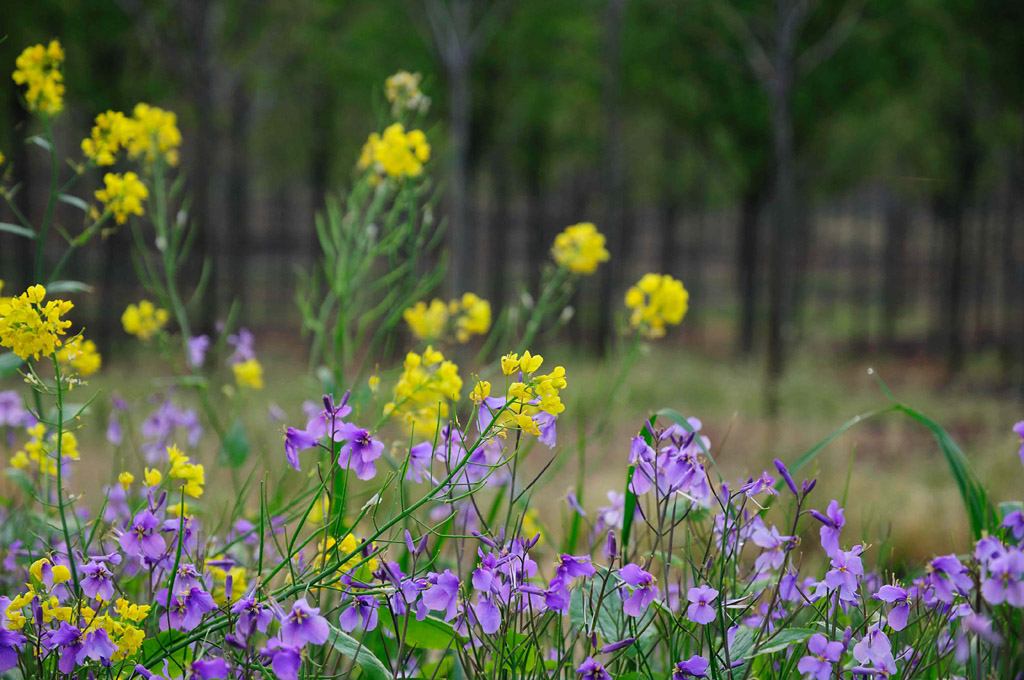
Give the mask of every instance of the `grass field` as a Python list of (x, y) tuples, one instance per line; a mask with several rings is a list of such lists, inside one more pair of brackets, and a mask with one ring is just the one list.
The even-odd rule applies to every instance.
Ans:
[[(781, 411), (775, 420), (763, 416), (763, 372), (759, 361), (742, 362), (668, 346), (655, 346), (640, 356), (612, 402), (607, 399), (618, 367), (556, 347), (545, 352), (551, 361), (565, 364), (569, 378), (565, 413), (559, 421), (559, 447), (553, 452), (534, 446), (525, 469), (537, 473), (556, 456), (534, 490), (533, 503), (544, 519), (561, 516), (566, 492), (575, 484), (578, 432), (586, 432), (584, 505), (591, 510), (604, 503), (607, 489), (622, 490), (630, 440), (646, 417), (664, 406), (702, 420), (718, 465), (729, 480), (761, 473), (775, 456), (789, 463), (852, 417), (889, 403), (866, 369), (875, 368), (899, 399), (939, 421), (956, 438), (996, 500), (1015, 499), (1022, 472), (1011, 427), (1020, 415), (1016, 403), (978, 388), (989, 383), (986, 367), (978, 365), (961, 380), (946, 384), (934, 364), (881, 358), (796, 358), (781, 387)], [(805, 474), (819, 476), (820, 497), (850, 498), (849, 531), (883, 550), (898, 544), (897, 560), (925, 557), (968, 547), (966, 522), (952, 478), (929, 432), (902, 416), (888, 415), (858, 425), (827, 447)], [(271, 493), (299, 485), (301, 477), (285, 467), (280, 423), (267, 417), (271, 404), (281, 408), (292, 424), (303, 424), (301, 401), (320, 397), (315, 382), (306, 378), (301, 349), (279, 346), (263, 350), (267, 388), (253, 396), (244, 416), (252, 434), (252, 461)], [(137, 433), (128, 432), (128, 443), (115, 454), (103, 438), (112, 388), (136, 406), (137, 420), (153, 407), (141, 402), (167, 377), (160, 364), (141, 354), (112, 361), (79, 392), (81, 400), (100, 390), (81, 436), (83, 457), (97, 464), (82, 468), (80, 484), (109, 483), (121, 465), (117, 457), (134, 455)], [(232, 503), (245, 476), (207, 465), (211, 483), (206, 503)], [(197, 453), (200, 460), (214, 462), (217, 446), (209, 431)], [(607, 408), (612, 426), (594, 437), (597, 420)], [(385, 375), (382, 390), (391, 387)]]

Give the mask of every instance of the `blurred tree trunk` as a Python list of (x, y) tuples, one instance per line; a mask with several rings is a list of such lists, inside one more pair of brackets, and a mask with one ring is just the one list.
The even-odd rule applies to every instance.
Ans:
[[(319, 84), (313, 93), (311, 103), (312, 131), (313, 137), (309, 160), (309, 180), (312, 191), (312, 207), (314, 215), (323, 208), (329, 189), (330, 162), (333, 149), (333, 125), (334, 101), (331, 88), (325, 84)], [(321, 250), (315, 232), (308, 237), (308, 247), (310, 251), (310, 262), (314, 261), (319, 257)]]
[[(38, 229), (34, 217), (31, 196), (34, 186), (31, 179), (28, 157), (28, 148), (25, 141), (29, 122), (29, 115), (22, 105), (16, 88), (9, 88), (12, 116), (14, 123), (13, 147), (10, 152), (14, 184), (21, 186), (13, 201), (24, 216)], [(5, 235), (6, 240), (15, 242), (16, 264), (19, 280), (6, 283), (9, 288), (6, 294), (11, 294), (11, 288), (19, 292), (34, 282), (33, 264), (35, 253), (35, 241), (25, 238)], [(12, 214), (10, 222), (18, 223)]]
[(946, 294), (943, 319), (947, 357), (947, 368), (950, 375), (958, 373), (963, 366), (965, 355), (965, 336), (966, 325), (964, 284), (965, 280), (964, 252), (966, 220), (967, 213), (977, 178), (980, 151), (974, 128), (974, 116), (968, 102), (964, 101), (948, 114), (947, 122), (953, 146), (953, 167), (954, 177), (951, 184), (939, 197), (938, 204), (943, 225), (946, 229), (946, 287)]
[(540, 255), (548, 249), (548, 230), (547, 225), (549, 218), (544, 196), (544, 168), (547, 158), (549, 137), (544, 126), (536, 123), (528, 130), (525, 141), (526, 148), (525, 181), (527, 200), (527, 233), (528, 273), (529, 291), (536, 301), (540, 288), (540, 277), (545, 258)]
[(905, 203), (897, 194), (889, 192), (885, 198), (884, 214), (886, 238), (883, 259), (883, 282), (882, 297), (883, 323), (883, 342), (891, 349), (896, 345), (897, 327), (905, 299), (907, 243), (909, 231), (909, 214)]
[(233, 90), (230, 105), (232, 123), (230, 128), (229, 145), (230, 156), (227, 183), (227, 216), (226, 251), (230, 260), (229, 283), (229, 305), (237, 302), (240, 306), (240, 313), (245, 317), (248, 285), (247, 278), (247, 258), (252, 256), (249, 234), (250, 175), (249, 152), (249, 139), (251, 102), (243, 82), (237, 82)]
[(603, 29), (604, 53), (602, 96), (606, 128), (603, 167), (604, 200), (605, 204), (603, 230), (608, 236), (608, 249), (613, 255), (601, 270), (597, 332), (598, 350), (604, 355), (610, 349), (612, 338), (612, 323), (614, 311), (618, 307), (613, 300), (615, 290), (622, 278), (626, 262), (625, 192), (622, 95), (622, 38), (627, 0), (606, 0)]
[(760, 216), (764, 201), (764, 190), (760, 184), (753, 184), (744, 192), (741, 199), (737, 245), (737, 267), (738, 289), (741, 305), (738, 350), (743, 355), (749, 355), (753, 352), (757, 312), (759, 228)]
[(658, 212), (660, 236), (659, 241), (660, 248), (659, 259), (661, 272), (678, 277), (676, 270), (679, 246), (677, 236), (681, 210), (680, 200), (673, 192), (662, 199)]
[(488, 286), (490, 299), (496, 310), (502, 309), (508, 298), (508, 285), (509, 233), (512, 227), (509, 208), (510, 194), (508, 164), (505, 148), (499, 146), (492, 151), (491, 158), (493, 190), (493, 206), (489, 213), (489, 269), (490, 281)]
[(1001, 255), (1002, 284), (1000, 346), (999, 355), (1003, 374), (1008, 386), (1016, 384), (1020, 367), (1018, 362), (1024, 340), (1024, 333), (1019, 333), (1020, 327), (1019, 318), (1024, 317), (1020, 306), (1021, 293), (1024, 289), (1021, 285), (1021, 267), (1015, 252), (1017, 246), (1015, 234), (1017, 230), (1018, 210), (1017, 192), (1022, 184), (1020, 149), (1012, 151), (1006, 165), (1006, 173), (1007, 181), (1004, 210), (1002, 218)]

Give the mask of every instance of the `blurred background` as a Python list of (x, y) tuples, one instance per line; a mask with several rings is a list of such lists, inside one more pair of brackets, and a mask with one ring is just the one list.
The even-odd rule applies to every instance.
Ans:
[[(622, 459), (634, 420), (662, 405), (702, 417), (713, 442), (726, 441), (736, 474), (757, 474), (770, 454), (793, 458), (857, 412), (887, 402), (866, 371), (872, 366), (900, 396), (947, 426), (997, 493), (1014, 488), (1019, 470), (1012, 426), (1024, 393), (1024, 2), (997, 0), (504, 0), (36, 0), (0, 3), (0, 60), (9, 71), (22, 47), (57, 36), (65, 46), (69, 109), (56, 130), (66, 156), (73, 158), (96, 113), (145, 101), (176, 111), (185, 138), (183, 160), (202, 252), (216, 273), (201, 310), (207, 328), (240, 300), (242, 322), (256, 333), (267, 356), (268, 385), (305, 369), (294, 306), (295, 274), (319, 257), (312, 223), (325, 198), (350, 183), (359, 149), (378, 124), (384, 78), (398, 70), (420, 72), (431, 103), (429, 135), (452, 259), (445, 292), (475, 291), (495, 304), (535, 290), (551, 240), (565, 225), (592, 220), (607, 237), (613, 260), (581, 286), (559, 349), (586, 389), (606, 370), (600, 358), (613, 350), (624, 288), (648, 270), (680, 278), (691, 292), (690, 313), (635, 371), (622, 399), (622, 431), (597, 444)], [(958, 513), (954, 489), (930, 435), (904, 422), (879, 421), (842, 440), (828, 460), (836, 492), (866, 494), (903, 514), (899, 529), (922, 551), (939, 551), (964, 532), (957, 519), (936, 527), (936, 513)], [(133, 362), (119, 321), (124, 305), (139, 298), (129, 254), (130, 233), (124, 229), (82, 254), (68, 278), (96, 283), (95, 295), (76, 304), (106, 358), (111, 385), (146, 373)], [(35, 132), (10, 85), (0, 112), (0, 147), (10, 160), (23, 211), (37, 221), (48, 184), (46, 154), (23, 141)], [(0, 233), (0, 272), (15, 290), (29, 278), (29, 241)], [(303, 396), (275, 393), (267, 398), (294, 407)], [(82, 215), (70, 209), (57, 219), (73, 225)], [(891, 513), (863, 520), (885, 524)]]

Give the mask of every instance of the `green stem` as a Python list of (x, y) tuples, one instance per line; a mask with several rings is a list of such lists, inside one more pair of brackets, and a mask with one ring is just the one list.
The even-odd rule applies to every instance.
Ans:
[(66, 519), (64, 500), (64, 492), (62, 482), (62, 450), (63, 428), (63, 394), (59, 362), (55, 353), (52, 357), (56, 379), (57, 416), (56, 431), (56, 449), (57, 463), (56, 470), (58, 507), (69, 565), (76, 595), (80, 597), (81, 593), (74, 557), (72, 553), (70, 533)]

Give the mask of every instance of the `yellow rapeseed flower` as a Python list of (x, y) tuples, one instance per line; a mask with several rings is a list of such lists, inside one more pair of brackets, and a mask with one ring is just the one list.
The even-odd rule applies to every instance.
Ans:
[(148, 197), (148, 190), (135, 172), (127, 172), (122, 175), (118, 173), (107, 173), (104, 177), (105, 188), (95, 192), (96, 198), (104, 204), (105, 210), (113, 215), (117, 224), (125, 224), (129, 215), (136, 215), (140, 216), (144, 214), (143, 203)]
[(561, 267), (565, 267), (571, 272), (577, 274), (592, 274), (600, 263), (607, 261), (610, 257), (605, 245), (605, 238), (592, 223), (581, 223), (568, 227), (556, 237), (552, 250), (552, 255), (556, 263)]
[(167, 476), (171, 479), (181, 480), (185, 482), (184, 489), (185, 494), (197, 499), (202, 495), (205, 482), (204, 465), (191, 463), (189, 457), (181, 452), (175, 444), (167, 448), (168, 458), (171, 466)]
[(167, 310), (156, 307), (151, 301), (143, 300), (136, 304), (129, 304), (122, 316), (122, 324), (126, 332), (143, 340), (149, 340), (161, 329), (165, 326), (169, 318)]
[(64, 61), (64, 52), (58, 40), (53, 40), (46, 46), (39, 44), (25, 48), (16, 60), (16, 68), (11, 77), (16, 84), (27, 86), (24, 96), (27, 110), (54, 117), (62, 111), (65, 88), (61, 69)]
[(422, 172), (423, 166), (430, 158), (430, 146), (421, 130), (412, 130), (406, 133), (403, 125), (396, 123), (386, 128), (383, 134), (372, 133), (364, 145), (357, 166), (360, 170), (373, 169), (378, 176), (387, 176), (394, 179), (419, 176)]
[(438, 338), (444, 333), (449, 317), (448, 307), (441, 299), (434, 299), (428, 304), (422, 301), (416, 303), (403, 312), (403, 317), (409, 327), (411, 333), (417, 338), (423, 340), (432, 340)]
[(251, 359), (233, 364), (232, 367), (236, 383), (239, 387), (245, 387), (253, 389), (263, 389), (264, 385), (263, 376), (263, 369), (261, 364), (256, 358)]
[(625, 305), (633, 310), (630, 319), (631, 327), (638, 329), (648, 338), (658, 338), (665, 335), (667, 325), (676, 325), (681, 322), (688, 308), (688, 293), (681, 282), (668, 275), (650, 273), (643, 276), (637, 284), (629, 289), (625, 296)]
[(176, 113), (143, 103), (139, 103), (134, 108), (132, 118), (128, 119), (126, 148), (129, 156), (134, 159), (142, 158), (149, 165), (162, 158), (169, 166), (178, 165), (180, 148), (182, 137), (177, 125)]
[(439, 420), (442, 424), (449, 414), (449, 401), (455, 401), (459, 399), (463, 384), (458, 374), (458, 366), (445, 358), (442, 353), (428, 346), (421, 355), (411, 352), (406, 356), (403, 372), (396, 385), (393, 400), (384, 406), (385, 414), (397, 414), (406, 424), (414, 429), (417, 437), (430, 440), (436, 432)]
[(472, 336), (487, 334), (492, 322), (491, 304), (470, 291), (455, 299), (451, 300), (447, 303), (435, 297), (429, 304), (423, 301), (418, 302), (404, 311), (403, 316), (412, 334), (420, 340), (436, 341), (445, 337), (452, 330), (458, 343), (468, 342)]
[(16, 297), (0, 299), (0, 346), (9, 348), (22, 359), (27, 359), (31, 356), (38, 360), (42, 356), (50, 356), (62, 343), (60, 337), (64, 335), (71, 322), (60, 318), (74, 307), (70, 301), (54, 300), (44, 303), (46, 291), (42, 285), (35, 285), (28, 288), (26, 292)]
[(124, 471), (119, 474), (118, 479), (119, 482), (126, 492), (129, 490), (131, 485), (134, 481), (134, 475), (128, 471)]
[(84, 155), (99, 166), (106, 166), (113, 165), (121, 148), (126, 146), (131, 137), (132, 128), (128, 118), (122, 113), (111, 110), (97, 115), (90, 137), (83, 140), (81, 146)]
[(77, 371), (80, 377), (88, 377), (97, 372), (102, 364), (102, 358), (93, 341), (85, 339), (80, 336), (76, 336), (65, 344), (57, 353), (57, 357), (60, 362), (68, 364)]

